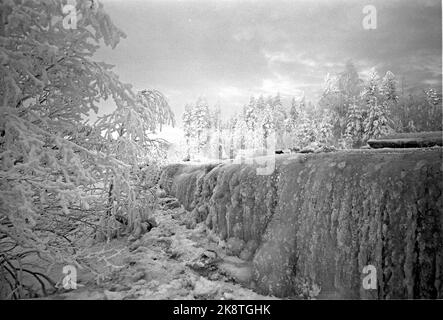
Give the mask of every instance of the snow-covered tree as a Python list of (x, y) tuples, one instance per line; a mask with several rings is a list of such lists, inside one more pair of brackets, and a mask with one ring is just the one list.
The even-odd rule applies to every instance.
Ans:
[(378, 138), (383, 135), (389, 134), (392, 130), (391, 126), (391, 122), (388, 116), (388, 112), (384, 104), (379, 104), (376, 99), (369, 107), (368, 114), (364, 121), (364, 140), (370, 140), (368, 139)]
[[(0, 176), (0, 230), (1, 274), (15, 274), (22, 258), (37, 253), (41, 258), (78, 265), (83, 264), (85, 252), (79, 244), (97, 234), (104, 234), (109, 237), (115, 230), (117, 215), (124, 215), (130, 232), (140, 227), (140, 191), (137, 187), (137, 176), (133, 174), (136, 158), (145, 154), (139, 147), (151, 141), (144, 134), (169, 118), (168, 109), (157, 95), (148, 107), (142, 100), (143, 92), (138, 96), (132, 92), (131, 86), (120, 82), (110, 65), (92, 59), (101, 42), (114, 48), (124, 34), (114, 25), (98, 1), (77, 1), (74, 7), (77, 18), (76, 28), (66, 28), (61, 1), (23, 1), (5, 1), (0, 4)], [(86, 120), (91, 112), (97, 112), (100, 100), (110, 98), (115, 102), (116, 110), (112, 115), (101, 118), (97, 124), (91, 125)], [(11, 297), (30, 296), (18, 279), (4, 278), (11, 284)], [(42, 284), (51, 284), (50, 279), (27, 268), (27, 271)], [(152, 108), (165, 111), (159, 119)], [(128, 142), (128, 146), (122, 146), (122, 140)]]
[(211, 119), (211, 115), (207, 101), (202, 96), (193, 104), (185, 106), (185, 112), (183, 115), (183, 122), (184, 126), (185, 136), (188, 142), (191, 154), (199, 154), (204, 148), (208, 147), (208, 143), (210, 139)]
[(348, 111), (347, 124), (345, 136), (348, 141), (351, 147), (360, 147), (362, 144), (363, 134), (364, 136), (363, 116), (361, 108), (355, 103), (354, 103), (349, 107)]
[(377, 138), (392, 131), (391, 125), (391, 121), (389, 117), (389, 111), (386, 103), (383, 102), (383, 97), (380, 92), (379, 79), (377, 72), (373, 70), (366, 85), (362, 94), (363, 100), (366, 104), (366, 115), (363, 122), (364, 130), (363, 140), (366, 141), (370, 139)]
[(345, 69), (338, 75), (337, 84), (337, 88), (339, 92), (345, 96), (346, 102), (350, 102), (348, 100), (359, 95), (361, 88), (362, 81), (359, 77), (357, 70), (354, 64), (350, 61), (348, 61), (345, 66)]
[(364, 101), (367, 105), (370, 105), (373, 101), (378, 100), (380, 100), (380, 90), (379, 85), (380, 79), (378, 74), (376, 70), (374, 68), (370, 73), (369, 78), (363, 89), (362, 93), (361, 94)]
[(196, 131), (197, 143), (197, 152), (200, 152), (203, 148), (207, 146), (208, 139), (208, 135), (211, 123), (210, 122), (210, 115), (209, 106), (207, 102), (204, 98), (199, 98), (196, 103), (193, 114), (193, 124)]
[(317, 116), (317, 120), (313, 122), (316, 125), (315, 140), (320, 146), (329, 146), (331, 143), (331, 139), (333, 135), (333, 122), (331, 118), (331, 116), (329, 112), (322, 112), (321, 114)]
[(384, 100), (390, 102), (395, 103), (398, 101), (397, 88), (397, 83), (395, 75), (390, 71), (387, 71), (385, 75), (382, 80), (380, 88), (380, 92), (384, 98)]
[(281, 98), (279, 93), (273, 97), (270, 104), (272, 108), (273, 115), (273, 119), (275, 134), (276, 141), (275, 144), (281, 146), (283, 143), (283, 136), (285, 132), (285, 123), (288, 116), (286, 111), (282, 103)]
[(210, 150), (209, 155), (210, 158), (223, 159), (223, 151), (222, 130), (222, 126), (221, 109), (219, 104), (216, 104), (210, 112), (210, 125), (211, 127), (209, 133), (209, 140), (208, 142)]
[(443, 110), (442, 105), (442, 95), (437, 93), (435, 89), (429, 88), (424, 90), (424, 92), (426, 103), (423, 108), (424, 109), (422, 113), (425, 118), (424, 123), (428, 131), (442, 131), (443, 118), (442, 113)]
[(441, 93), (437, 93), (434, 89), (423, 90), (421, 94), (414, 95), (410, 94), (406, 97), (400, 96), (398, 101), (390, 111), (393, 119), (395, 122), (395, 129), (399, 132), (441, 131), (443, 123)]
[(235, 115), (235, 119), (233, 122), (235, 123), (233, 129), (233, 141), (234, 147), (237, 151), (239, 150), (246, 149), (246, 145), (251, 143), (248, 136), (248, 132), (252, 132), (248, 127), (248, 125), (244, 113), (240, 113), (237, 115)]
[(263, 132), (263, 145), (266, 150), (267, 146), (266, 142), (268, 137), (270, 137), (271, 133), (275, 132), (276, 128), (274, 111), (272, 106), (268, 104), (266, 104), (262, 111), (259, 124)]
[(117, 109), (110, 114), (100, 117), (95, 126), (101, 133), (108, 142), (109, 153), (128, 163), (136, 165), (140, 165), (154, 162), (165, 156), (160, 153), (166, 151), (161, 147), (164, 141), (150, 137), (167, 124), (174, 125), (174, 116), (164, 95), (156, 90), (142, 90), (135, 95), (135, 100), (133, 104), (127, 104)]
[(295, 98), (292, 98), (291, 103), (291, 105), (288, 119), (287, 124), (287, 131), (291, 131), (294, 130), (295, 126), (296, 123), (299, 117), (299, 109), (297, 104)]
[(299, 106), (299, 116), (298, 120), (295, 125), (295, 130), (293, 135), (295, 139), (294, 140), (294, 146), (302, 148), (307, 146), (316, 140), (316, 125), (315, 120), (312, 119), (304, 106), (304, 102), (301, 102)]
[(353, 102), (359, 97), (361, 89), (362, 82), (354, 65), (351, 61), (348, 61), (344, 69), (341, 73), (334, 75), (327, 75), (324, 84), (324, 91), (318, 105), (324, 109), (329, 110), (331, 114), (331, 118), (333, 122), (333, 132), (335, 139), (339, 139), (344, 135), (346, 130), (348, 109)]
[(258, 110), (263, 110), (265, 108), (266, 104), (265, 100), (263, 96), (264, 95), (260, 95), (258, 99), (256, 99), (256, 101), (255, 105)]
[(244, 107), (244, 116), (248, 130), (253, 131), (257, 128), (259, 116), (257, 110), (257, 106), (256, 101), (254, 97), (251, 97), (250, 100), (249, 104)]
[(284, 128), (282, 147), (287, 148), (293, 147), (293, 139), (294, 133), (296, 129), (296, 125), (299, 118), (299, 115), (298, 104), (295, 99), (296, 98), (292, 98), (290, 106), (287, 114), (288, 114), (287, 118), (284, 121)]
[(186, 142), (187, 147), (186, 156), (187, 159), (190, 159), (191, 143), (191, 139), (193, 139), (194, 135), (194, 131), (192, 125), (192, 120), (193, 122), (192, 115), (192, 106), (188, 104), (185, 106), (185, 110), (182, 117), (184, 134)]
[(338, 77), (330, 74), (328, 72), (324, 79), (323, 84), (323, 95), (324, 97), (332, 95), (339, 93), (338, 82)]
[(227, 142), (229, 153), (229, 158), (232, 159), (235, 157), (235, 136), (238, 118), (234, 115), (228, 120), (227, 127), (226, 129), (228, 133), (228, 137), (229, 137)]
[(441, 102), (441, 95), (439, 96), (436, 91), (436, 90), (432, 88), (427, 88), (429, 89), (424, 90), (425, 96), (426, 94), (426, 99), (429, 104), (432, 105), (436, 106), (437, 105)]

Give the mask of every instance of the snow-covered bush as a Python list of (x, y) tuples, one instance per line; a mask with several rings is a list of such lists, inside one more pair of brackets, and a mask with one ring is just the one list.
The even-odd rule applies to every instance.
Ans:
[(395, 92), (395, 88), (390, 85), (393, 81), (393, 74), (389, 72), (387, 74), (384, 78), (380, 87), (380, 80), (375, 70), (371, 74), (369, 80), (362, 93), (362, 99), (365, 106), (366, 115), (363, 121), (363, 126), (364, 130), (363, 139), (365, 142), (370, 139), (378, 138), (391, 132), (392, 130), (391, 121), (389, 115), (389, 105), (391, 102), (396, 100)]
[(354, 103), (350, 107), (348, 111), (347, 124), (345, 135), (346, 140), (349, 141), (348, 144), (350, 148), (355, 147), (360, 147), (363, 143), (363, 133), (364, 135), (363, 118), (364, 116), (360, 106)]

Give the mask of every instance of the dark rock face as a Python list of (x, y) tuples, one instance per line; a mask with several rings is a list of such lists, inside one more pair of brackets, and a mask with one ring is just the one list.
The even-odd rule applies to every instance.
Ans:
[(372, 139), (367, 142), (373, 148), (421, 148), (437, 146), (442, 146), (443, 142), (442, 131), (437, 131), (435, 132), (429, 132), (407, 133), (395, 134), (389, 135), (376, 139)]
[[(198, 221), (203, 221), (234, 249), (234, 253), (253, 261), (253, 278), (260, 292), (280, 296), (294, 295), (301, 280), (317, 284), (322, 290), (343, 298), (443, 298), (443, 253), (442, 148), (417, 150), (358, 150), (346, 152), (282, 155), (276, 156), (276, 167), (272, 175), (262, 176), (256, 174), (257, 165), (232, 164), (192, 166), (169, 166), (163, 172), (159, 183), (168, 193), (177, 197), (187, 210), (194, 211)], [(375, 265), (377, 272), (377, 290), (367, 290), (362, 287), (363, 269), (367, 265)]]

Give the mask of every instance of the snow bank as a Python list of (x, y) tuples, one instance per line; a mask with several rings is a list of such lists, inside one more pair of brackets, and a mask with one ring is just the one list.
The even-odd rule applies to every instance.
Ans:
[[(193, 212), (196, 222), (203, 221), (239, 256), (253, 261), (253, 281), (261, 293), (279, 296), (296, 295), (299, 283), (319, 285), (322, 289), (320, 295), (331, 295), (343, 298), (443, 298), (443, 259), (442, 148), (425, 149), (401, 149), (361, 150), (320, 154), (277, 155), (275, 172), (268, 176), (256, 175), (257, 164), (170, 165), (164, 169), (160, 182), (162, 188), (179, 199), (186, 209)], [(363, 269), (367, 265), (375, 265), (377, 272), (378, 290), (367, 290), (362, 287)]]

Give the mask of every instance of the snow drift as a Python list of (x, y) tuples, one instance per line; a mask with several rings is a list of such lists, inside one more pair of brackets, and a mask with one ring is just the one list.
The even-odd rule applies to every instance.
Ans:
[[(165, 168), (159, 183), (168, 193), (177, 197), (187, 210), (192, 211), (196, 222), (205, 221), (207, 226), (219, 235), (233, 253), (253, 263), (253, 280), (259, 292), (279, 296), (293, 296), (301, 284), (318, 285), (324, 297), (355, 298), (443, 298), (443, 263), (442, 148), (425, 149), (398, 149), (362, 150), (317, 154), (276, 155), (276, 168), (271, 175), (256, 175), (257, 164), (239, 164), (171, 165)], [(377, 290), (366, 290), (362, 287), (363, 269), (367, 265), (375, 265), (377, 272)]]

